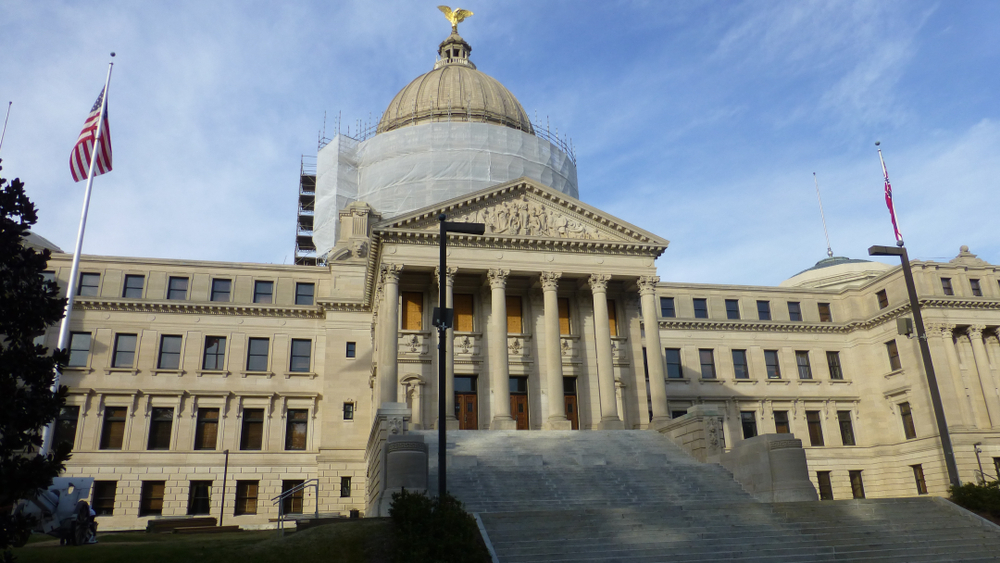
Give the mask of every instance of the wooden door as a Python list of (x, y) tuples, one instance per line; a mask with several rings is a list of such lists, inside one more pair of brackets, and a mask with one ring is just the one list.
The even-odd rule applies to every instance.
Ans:
[(511, 414), (516, 422), (516, 430), (529, 430), (528, 407), (528, 398), (526, 394), (514, 394), (512, 393), (510, 397), (511, 407)]
[(579, 430), (579, 419), (577, 409), (577, 399), (576, 395), (564, 394), (565, 415), (571, 422), (573, 430)]
[(460, 430), (478, 430), (478, 402), (476, 393), (456, 393), (455, 398), (455, 408)]

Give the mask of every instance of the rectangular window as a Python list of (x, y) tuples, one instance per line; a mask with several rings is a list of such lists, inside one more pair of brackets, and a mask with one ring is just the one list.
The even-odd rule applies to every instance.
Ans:
[(210, 514), (211, 504), (211, 495), (212, 481), (199, 481), (190, 481), (187, 515), (203, 515)]
[(839, 353), (835, 351), (828, 351), (826, 354), (830, 377), (831, 380), (843, 380), (843, 375)]
[(274, 283), (271, 281), (261, 281), (257, 280), (254, 285), (254, 303), (268, 304), (273, 302), (273, 289)]
[(820, 320), (820, 322), (832, 322), (832, 316), (830, 307), (830, 303), (818, 303), (818, 309)]
[(804, 380), (808, 380), (812, 379), (811, 367), (810, 364), (808, 351), (796, 351), (795, 354), (799, 379)]
[(817, 479), (819, 487), (819, 494), (820, 500), (834, 500), (830, 475), (831, 471), (817, 471)]
[(143, 297), (144, 275), (125, 275), (124, 285), (122, 297), (127, 298), (139, 299)]
[(356, 342), (346, 342), (346, 358), (356, 358)]
[(147, 445), (147, 449), (152, 450), (168, 450), (170, 446), (174, 409), (169, 407), (154, 407), (151, 412), (149, 433)]
[(205, 337), (205, 346), (202, 369), (205, 370), (225, 370), (226, 337), (210, 336)]
[(295, 304), (298, 305), (314, 305), (314, 297), (315, 285), (312, 283), (296, 283)]
[(100, 274), (96, 273), (81, 273), (79, 277), (79, 283), (77, 291), (77, 296), (98, 296), (99, 292)]
[(242, 424), (240, 442), (240, 450), (261, 450), (263, 441), (264, 419), (264, 409), (243, 409), (242, 418)]
[(44, 282), (55, 282), (55, 272), (53, 271), (43, 271), (41, 274), (42, 277)]
[(736, 379), (749, 379), (749, 371), (746, 350), (734, 350), (732, 352), (732, 356), (734, 367), (734, 374)]
[(850, 481), (852, 489), (852, 494), (854, 499), (864, 499), (865, 495), (861, 470), (853, 470), (849, 472)]
[(281, 514), (301, 514), (303, 511), (303, 500), (304, 496), (302, 487), (303, 480), (282, 480), (282, 493), (286, 493), (295, 490), (295, 492), (283, 498)]
[(941, 278), (941, 282), (942, 288), (944, 295), (949, 296), (954, 295), (954, 292), (950, 278)]
[(115, 343), (113, 351), (112, 368), (129, 368), (133, 367), (136, 348), (137, 334), (117, 334), (115, 338)]
[(820, 411), (806, 411), (806, 416), (810, 439), (810, 446), (824, 446), (824, 441), (820, 416)]
[(470, 294), (453, 294), (454, 316), (454, 330), (460, 332), (470, 332), (474, 331), (474, 296)]
[(100, 445), (100, 449), (109, 450), (121, 450), (123, 446), (123, 441), (125, 430), (127, 411), (127, 407), (105, 407), (104, 412)]
[(92, 506), (97, 516), (111, 516), (114, 512), (115, 500), (117, 485), (117, 481), (95, 481), (94, 484), (92, 500)]
[(750, 438), (757, 436), (757, 425), (754, 411), (740, 411), (742, 431), (744, 440)]
[(799, 302), (791, 302), (791, 301), (787, 303), (790, 321), (802, 321), (801, 306)]
[(219, 408), (199, 408), (197, 415), (195, 437), (194, 449), (199, 450), (212, 450), (216, 449), (219, 419)]
[(725, 302), (726, 311), (727, 315), (727, 319), (734, 320), (740, 319), (739, 301), (735, 299), (726, 299)]
[(355, 407), (354, 403), (349, 402), (345, 402), (343, 405), (343, 412), (344, 420), (354, 420), (354, 413)]
[(268, 363), (269, 339), (265, 338), (249, 338), (248, 346), (247, 365), (246, 370), (253, 372), (263, 372), (268, 370)]
[(351, 477), (347, 476), (345, 477), (341, 477), (340, 496), (342, 498), (347, 498), (351, 497)]
[(91, 334), (88, 332), (72, 332), (70, 338), (68, 367), (86, 367), (88, 364), (91, 342)]
[(158, 516), (162, 514), (163, 502), (165, 487), (165, 481), (142, 481), (139, 516)]
[(881, 309), (887, 308), (889, 304), (886, 290), (882, 289), (876, 293), (877, 298), (879, 307)]
[(977, 296), (979, 297), (983, 296), (983, 295), (979, 279), (970, 279), (970, 285), (973, 296)]
[(896, 342), (894, 339), (885, 343), (890, 363), (890, 367), (891, 371), (895, 371), (901, 369), (901, 363)]
[(899, 410), (903, 426), (905, 438), (908, 439), (912, 439), (916, 438), (916, 434), (911, 409), (908, 402), (899, 403)]
[(289, 371), (294, 372), (303, 372), (308, 373), (311, 368), (311, 340), (299, 339), (292, 339), (291, 344), (291, 354)]
[[(401, 326), (402, 330), (422, 330), (422, 323), (423, 294), (419, 292), (401, 292), (402, 305), (401, 310)], [(510, 313), (508, 310), (508, 318)]]
[(251, 515), (257, 513), (258, 494), (258, 481), (238, 480), (236, 491), (236, 505), (234, 511), (234, 516), (243, 515)]
[(507, 295), (506, 300), (507, 332), (510, 334), (517, 334), (521, 333), (523, 329), (522, 320), (522, 301), (520, 296), (515, 296)]
[(778, 350), (765, 350), (764, 352), (767, 375), (768, 379), (781, 379), (781, 373), (779, 363)]
[(841, 436), (842, 436), (842, 444), (845, 446), (852, 446), (856, 445), (851, 416), (850, 411), (838, 411), (837, 413)]
[(171, 276), (168, 280), (167, 300), (187, 300), (188, 281), (189, 281), (187, 277), (175, 277)]
[(714, 362), (714, 351), (711, 349), (699, 349), (699, 356), (701, 368), (701, 375), (702, 379), (716, 379), (716, 374)]
[(924, 495), (928, 494), (928, 492), (924, 475), (921, 464), (911, 465), (913, 472), (916, 485), (916, 488), (918, 495)]
[(763, 321), (772, 319), (771, 314), (770, 305), (769, 301), (763, 300), (757, 300), (757, 306), (758, 318)]
[(214, 302), (229, 302), (231, 298), (232, 281), (228, 279), (212, 279), (210, 300)]
[(75, 446), (75, 441), (79, 417), (80, 406), (63, 406), (57, 418), (52, 443), (56, 445), (64, 442), (69, 444), (71, 447)]
[(178, 335), (161, 335), (160, 350), (157, 365), (158, 369), (178, 369), (180, 362), (182, 337)]
[(790, 429), (788, 415), (788, 411), (774, 411), (775, 431), (780, 434), (785, 434), (790, 433)]
[(680, 349), (667, 348), (665, 351), (665, 355), (667, 375), (668, 378), (677, 379), (683, 378)]
[(570, 304), (568, 298), (557, 298), (559, 321), (560, 335), (571, 335), (570, 310)]
[(306, 450), (307, 434), (308, 409), (288, 409), (287, 414), (286, 427), (285, 450)]
[(616, 304), (614, 300), (608, 299), (607, 304), (609, 324), (609, 330), (611, 336), (618, 336), (617, 323), (617, 319)]
[(676, 314), (674, 302), (674, 297), (661, 297), (660, 299), (661, 317), (668, 318), (674, 318)]
[(695, 318), (708, 318), (707, 299), (703, 298), (694, 298), (693, 301), (694, 308)]

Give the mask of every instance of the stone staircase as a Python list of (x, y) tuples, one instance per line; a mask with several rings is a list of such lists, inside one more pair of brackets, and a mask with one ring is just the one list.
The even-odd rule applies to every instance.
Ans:
[[(480, 521), (499, 562), (627, 562), (632, 563), (734, 561), (760, 562), (865, 561), (893, 562), (1000, 561), (1000, 528), (935, 497), (766, 504), (754, 501), (721, 465), (698, 463), (666, 438), (649, 431), (573, 432), (455, 431), (448, 433), (448, 488)], [(421, 433), (429, 445), (429, 493), (437, 494), (437, 433), (429, 431)]]

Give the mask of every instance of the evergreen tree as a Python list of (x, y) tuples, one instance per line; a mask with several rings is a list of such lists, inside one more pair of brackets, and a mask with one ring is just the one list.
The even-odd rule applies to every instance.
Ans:
[(62, 318), (66, 299), (60, 298), (57, 283), (43, 280), (42, 273), (51, 254), (47, 249), (40, 252), (22, 244), (29, 229), (37, 220), (36, 208), (26, 195), (19, 178), (10, 182), (0, 177), (0, 551), (0, 561), (13, 561), (10, 545), (24, 539), (33, 522), (11, 516), (11, 509), (18, 499), (32, 497), (36, 490), (47, 488), (63, 469), (70, 452), (69, 444), (56, 445), (50, 454), (43, 457), (35, 454), (42, 444), (42, 429), (57, 416), (65, 400), (66, 388), (62, 387), (57, 394), (51, 391), (55, 369), (64, 367), (67, 357), (64, 351), (52, 352), (33, 340)]

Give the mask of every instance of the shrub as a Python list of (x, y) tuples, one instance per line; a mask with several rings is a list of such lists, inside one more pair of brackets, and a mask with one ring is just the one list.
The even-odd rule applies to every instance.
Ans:
[(967, 483), (959, 487), (951, 487), (951, 500), (957, 504), (967, 509), (978, 512), (987, 513), (995, 517), (1000, 517), (1000, 481), (991, 481), (984, 484)]
[(481, 563), (490, 561), (489, 554), (482, 542), (475, 518), (465, 511), (460, 501), (450, 495), (431, 499), (422, 494), (409, 493), (405, 489), (400, 493), (393, 493), (390, 516), (397, 529), (397, 537), (395, 559), (401, 563)]

